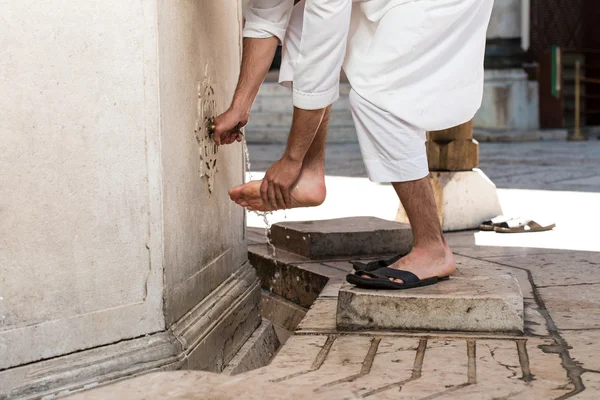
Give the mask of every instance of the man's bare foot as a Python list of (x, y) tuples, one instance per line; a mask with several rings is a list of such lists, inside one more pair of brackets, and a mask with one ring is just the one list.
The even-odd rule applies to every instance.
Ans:
[[(390, 268), (412, 272), (421, 280), (434, 277), (445, 277), (450, 275), (454, 272), (456, 268), (454, 256), (448, 246), (444, 243), (443, 245), (438, 245), (426, 247), (416, 247), (412, 249), (410, 253), (405, 256), (389, 267)], [(390, 278), (390, 280), (399, 283), (403, 283), (403, 280)], [(366, 278), (370, 277), (367, 275), (362, 275)]]
[[(302, 170), (299, 178), (290, 192), (292, 206), (289, 208), (310, 207), (320, 206), (324, 202), (326, 195), (326, 190), (323, 173)], [(261, 197), (260, 190), (262, 180), (254, 180), (234, 188), (229, 191), (230, 198), (238, 204), (252, 211), (274, 211), (270, 204), (265, 204)]]

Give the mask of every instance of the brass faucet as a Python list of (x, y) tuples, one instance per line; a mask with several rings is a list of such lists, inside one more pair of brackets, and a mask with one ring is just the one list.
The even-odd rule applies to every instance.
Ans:
[[(215, 122), (215, 118), (213, 117), (212, 117), (208, 119), (208, 132), (209, 136), (212, 136), (216, 128)], [(242, 126), (241, 128), (240, 124), (237, 124), (234, 129), (237, 133), (243, 136), (244, 135), (242, 131), (241, 130)]]

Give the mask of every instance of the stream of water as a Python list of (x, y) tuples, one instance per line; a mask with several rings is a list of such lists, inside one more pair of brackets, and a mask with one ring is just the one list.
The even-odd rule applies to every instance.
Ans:
[[(271, 225), (269, 221), (268, 216), (272, 214), (272, 212), (266, 212), (252, 211), (259, 216), (261, 216), (265, 225), (265, 230), (264, 232), (266, 241), (269, 248), (270, 248), (271, 254), (274, 258), (276, 255), (276, 249), (274, 245), (270, 242)], [(251, 169), (251, 163), (250, 156), (245, 136), (244, 134), (242, 141), (245, 158), (245, 162), (246, 172), (250, 180), (253, 180)]]

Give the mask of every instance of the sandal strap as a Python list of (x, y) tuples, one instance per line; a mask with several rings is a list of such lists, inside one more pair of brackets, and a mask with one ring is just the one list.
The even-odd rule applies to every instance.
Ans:
[(417, 283), (421, 281), (416, 275), (411, 272), (403, 270), (393, 269), (394, 268), (383, 267), (385, 268), (380, 268), (374, 271), (368, 273), (372, 275), (381, 278), (389, 278), (400, 279), (406, 284), (410, 284)]

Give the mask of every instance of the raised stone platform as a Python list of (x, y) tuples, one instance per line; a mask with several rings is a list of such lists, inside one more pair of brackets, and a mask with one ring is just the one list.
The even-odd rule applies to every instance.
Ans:
[(524, 327), (523, 296), (515, 275), (471, 268), (461, 268), (449, 280), (434, 285), (408, 290), (392, 291), (359, 289), (347, 283), (343, 284), (339, 292), (337, 311), (337, 328), (341, 330), (420, 330), (522, 333)]
[(391, 253), (408, 253), (412, 246), (412, 233), (408, 224), (389, 221), (373, 217), (353, 217), (337, 219), (316, 221), (288, 222), (283, 222), (273, 225), (271, 229), (270, 240), (275, 247), (312, 259), (327, 259), (345, 257), (367, 256)]

